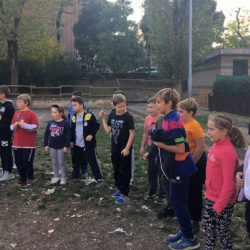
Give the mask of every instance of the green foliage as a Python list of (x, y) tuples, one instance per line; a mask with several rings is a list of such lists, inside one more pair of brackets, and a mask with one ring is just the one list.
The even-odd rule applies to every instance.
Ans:
[[(160, 70), (165, 76), (174, 81), (177, 85), (178, 89), (182, 92), (181, 84), (187, 79), (188, 67), (188, 50), (189, 8), (188, 1), (184, 0), (145, 0), (145, 13), (141, 24), (149, 28), (146, 33), (153, 57), (153, 61), (159, 66)], [(210, 50), (214, 42), (218, 42), (223, 29), (224, 15), (220, 12), (216, 11), (216, 0), (193, 0), (193, 64), (196, 65), (201, 61), (205, 53)]]
[(243, 78), (239, 79), (225, 78), (226, 79), (221, 79), (214, 82), (213, 89), (213, 95), (216, 96), (235, 97), (249, 97), (250, 95), (250, 78)]

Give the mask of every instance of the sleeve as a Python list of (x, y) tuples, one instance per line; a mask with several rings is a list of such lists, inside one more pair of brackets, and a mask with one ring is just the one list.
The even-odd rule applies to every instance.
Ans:
[(108, 118), (107, 125), (111, 127), (111, 120), (112, 116), (111, 118), (112, 114), (111, 112), (108, 116)]
[(65, 147), (69, 148), (71, 139), (71, 131), (69, 123), (66, 121), (65, 122), (65, 136), (66, 138), (64, 147)]
[(98, 122), (93, 114), (91, 114), (91, 122), (90, 135), (95, 136), (95, 135), (99, 129), (100, 127), (100, 126), (99, 122)]
[(195, 127), (192, 128), (192, 137), (194, 140), (197, 139), (202, 138), (204, 137), (204, 133), (202, 128), (200, 124), (197, 123)]
[(11, 122), (10, 128), (13, 132), (14, 128), (14, 123), (16, 122), (16, 118), (17, 112), (15, 112)]
[(0, 121), (0, 130), (2, 130), (4, 128), (9, 127), (12, 121), (14, 113), (15, 113), (15, 110), (13, 106), (9, 107), (10, 106), (7, 106), (5, 112), (4, 110), (4, 115), (2, 117)]
[(185, 132), (184, 125), (181, 119), (180, 119), (177, 121), (174, 120), (170, 122), (169, 127), (169, 132), (171, 136), (174, 140), (175, 144), (177, 144), (184, 143), (186, 138), (186, 134)]
[(35, 113), (33, 111), (31, 114), (31, 118), (29, 123), (25, 123), (24, 121), (24, 129), (31, 132), (34, 131), (36, 131), (38, 128), (39, 124), (38, 119)]
[(132, 115), (127, 116), (129, 117), (128, 122), (128, 126), (129, 130), (134, 130), (135, 128), (134, 123), (134, 119)]
[(43, 142), (44, 146), (44, 147), (48, 146), (49, 135), (50, 131), (49, 132), (50, 123), (49, 121), (45, 130), (44, 137), (44, 144)]
[(235, 193), (236, 185), (235, 172), (238, 161), (236, 157), (230, 152), (229, 152), (222, 153), (220, 161), (223, 179), (222, 183), (223, 183), (219, 198), (213, 206), (213, 208), (217, 213), (221, 213), (222, 210), (228, 205), (230, 200), (232, 199), (232, 195)]

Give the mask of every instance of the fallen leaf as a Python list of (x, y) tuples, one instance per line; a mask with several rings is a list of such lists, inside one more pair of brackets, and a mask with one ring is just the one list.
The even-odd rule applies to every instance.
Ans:
[(34, 224), (37, 224), (37, 221), (33, 221)]
[(115, 209), (120, 212), (122, 210), (119, 208)]
[(74, 193), (74, 196), (79, 197), (80, 197), (80, 194)]
[(129, 242), (125, 244), (128, 246), (132, 246), (133, 244)]
[(17, 247), (17, 244), (16, 243), (12, 243), (9, 245), (13, 248)]
[(54, 221), (59, 221), (61, 219), (59, 218), (55, 218)]
[(54, 229), (49, 229), (51, 230), (48, 230), (49, 235), (50, 234), (54, 232)]
[(76, 214), (76, 217), (80, 218), (81, 216), (82, 218), (82, 214)]
[(73, 218), (77, 215), (73, 214), (73, 215), (69, 217)]

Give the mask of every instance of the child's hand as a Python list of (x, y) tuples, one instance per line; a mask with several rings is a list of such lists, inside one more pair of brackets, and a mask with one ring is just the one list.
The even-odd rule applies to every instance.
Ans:
[(127, 150), (126, 148), (122, 150), (121, 153), (123, 156), (128, 156), (129, 154), (129, 150)]
[(14, 125), (14, 129), (16, 130), (18, 126), (18, 122), (15, 122)]
[(237, 172), (236, 175), (236, 182), (239, 187), (243, 187), (244, 185), (243, 173), (241, 172)]
[(146, 160), (147, 160), (147, 157), (149, 153), (147, 152), (143, 155), (143, 159)]
[(63, 150), (65, 153), (69, 150), (68, 149), (67, 147), (64, 147)]
[(141, 147), (140, 150), (140, 155), (143, 156), (144, 156), (144, 147)]
[(93, 136), (92, 135), (89, 135), (84, 139), (89, 142), (93, 139)]
[(73, 148), (74, 148), (74, 142), (70, 142), (70, 147)]
[(18, 122), (18, 124), (22, 129), (24, 126), (24, 121), (22, 120)]
[(49, 150), (49, 146), (45, 146), (44, 148), (45, 152), (48, 152)]
[(99, 116), (101, 119), (105, 119), (106, 114), (105, 113), (103, 106), (102, 107), (102, 108), (99, 114)]

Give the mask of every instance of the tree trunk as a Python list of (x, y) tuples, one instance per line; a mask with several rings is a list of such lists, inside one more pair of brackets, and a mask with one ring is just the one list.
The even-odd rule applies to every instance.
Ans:
[(19, 70), (18, 63), (18, 59), (17, 50), (18, 52), (17, 40), (9, 40), (8, 43), (8, 56), (10, 64), (11, 74), (11, 82), (9, 82), (13, 85), (18, 84), (18, 74)]
[(179, 92), (181, 100), (182, 99), (187, 98), (188, 96), (187, 80), (178, 79), (176, 82), (176, 90)]

